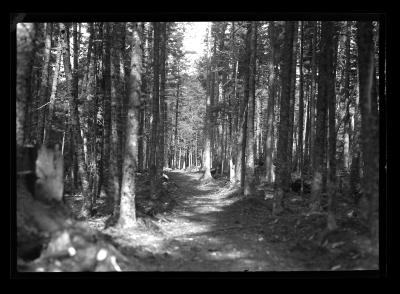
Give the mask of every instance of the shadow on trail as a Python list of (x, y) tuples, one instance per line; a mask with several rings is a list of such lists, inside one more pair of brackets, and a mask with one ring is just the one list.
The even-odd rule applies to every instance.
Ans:
[(157, 250), (150, 254), (151, 262), (156, 270), (183, 271), (276, 271), (299, 270), (305, 269), (304, 265), (290, 258), (281, 247), (286, 232), (282, 231), (278, 236), (271, 233), (274, 220), (271, 215), (271, 208), (268, 202), (256, 197), (245, 199), (232, 189), (218, 181), (204, 185), (198, 180), (202, 173), (169, 172), (169, 176), (179, 187), (175, 193), (177, 205), (170, 217), (173, 221), (159, 225), (164, 233)]

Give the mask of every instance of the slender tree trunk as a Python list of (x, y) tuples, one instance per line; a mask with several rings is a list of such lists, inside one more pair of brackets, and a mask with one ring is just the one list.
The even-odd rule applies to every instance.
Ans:
[(294, 23), (293, 51), (292, 56), (292, 65), (290, 83), (291, 87), (290, 88), (290, 97), (289, 118), (289, 122), (288, 151), (289, 173), (291, 173), (293, 169), (293, 149), (294, 127), (294, 111), (296, 99), (296, 78), (297, 56), (298, 23), (296, 20)]
[(206, 96), (206, 108), (205, 127), (204, 134), (205, 132), (204, 149), (204, 162), (203, 164), (204, 168), (204, 172), (201, 179), (204, 181), (208, 181), (212, 179), (211, 172), (211, 156), (212, 136), (212, 132), (213, 122), (211, 109), (210, 109), (213, 105), (213, 97), (214, 93), (213, 88), (214, 88), (213, 81), (211, 78), (212, 73), (211, 70), (211, 60), (210, 60), (208, 44), (210, 40), (210, 31), (208, 31), (207, 36), (207, 56), (208, 60), (207, 71), (207, 88), (208, 88)]
[(345, 54), (344, 85), (344, 98), (347, 104), (346, 108), (344, 134), (344, 166), (347, 171), (351, 170), (350, 169), (350, 152), (351, 140), (350, 142), (351, 136), (351, 125), (350, 102), (350, 57), (350, 50), (351, 28), (351, 23), (347, 20), (346, 29)]
[[(178, 77), (177, 86), (176, 98), (175, 115), (175, 125), (174, 144), (174, 160), (175, 164), (174, 168), (178, 168), (177, 162), (178, 152), (178, 122), (179, 112), (179, 108), (180, 82)], [(178, 71), (178, 75), (179, 76), (179, 69)]]
[(84, 75), (82, 83), (81, 91), (81, 95), (78, 96), (80, 96), (85, 94), (87, 90), (87, 83), (89, 75), (89, 71), (91, 60), (93, 47), (94, 29), (94, 25), (93, 23), (89, 23), (89, 39), (87, 55), (87, 59), (84, 71)]
[(333, 36), (332, 34), (333, 42), (333, 52), (331, 69), (328, 73), (328, 110), (329, 114), (328, 121), (329, 130), (328, 141), (328, 165), (329, 169), (328, 184), (328, 207), (327, 226), (328, 230), (333, 230), (337, 228), (335, 217), (336, 199), (337, 192), (336, 181), (336, 127), (335, 123), (336, 117), (336, 93), (335, 89), (336, 79), (336, 62), (338, 46), (338, 33), (335, 24), (333, 24)]
[(73, 139), (76, 150), (77, 160), (79, 171), (79, 177), (81, 181), (83, 198), (84, 199), (81, 211), (80, 216), (85, 218), (89, 215), (90, 199), (90, 192), (88, 188), (89, 184), (87, 169), (84, 159), (84, 155), (83, 140), (81, 136), (81, 130), (79, 118), (77, 95), (77, 92), (73, 90), (73, 83), (70, 60), (70, 53), (66, 45), (67, 42), (69, 41), (68, 36), (65, 31), (69, 29), (67, 25), (61, 24), (60, 27), (61, 31), (64, 36), (63, 45), (63, 55), (64, 69), (67, 81), (67, 85), (69, 102), (72, 126)]
[(372, 250), (376, 255), (379, 254), (379, 138), (378, 105), (377, 100), (375, 62), (374, 57), (373, 24), (369, 21), (359, 21), (357, 24), (358, 65), (359, 71), (359, 84), (361, 123), (361, 145), (363, 157), (363, 186), (364, 196), (368, 202), (368, 220), (370, 228), (370, 234), (372, 245)]
[(319, 59), (319, 81), (318, 86), (317, 109), (316, 131), (315, 148), (315, 157), (311, 201), (311, 210), (315, 211), (320, 209), (321, 196), (323, 181), (323, 176), (326, 171), (326, 166), (324, 163), (326, 155), (327, 119), (327, 106), (331, 88), (329, 85), (331, 82), (330, 77), (330, 73), (333, 72), (334, 58), (333, 44), (334, 28), (334, 23), (327, 21), (322, 22), (321, 37), (321, 50), (320, 54), (324, 57)]
[(132, 53), (131, 58), (130, 77), (128, 87), (128, 92), (129, 98), (127, 108), (128, 106), (128, 114), (126, 124), (126, 136), (123, 161), (123, 176), (121, 190), (121, 200), (119, 220), (119, 226), (127, 228), (134, 226), (136, 221), (135, 198), (135, 189), (136, 185), (135, 180), (135, 174), (137, 167), (137, 162), (138, 120), (138, 115), (140, 106), (141, 88), (142, 58), (142, 53), (140, 35), (137, 23), (133, 23)]
[(317, 89), (317, 70), (316, 53), (317, 35), (318, 37), (317, 30), (317, 22), (314, 22), (314, 32), (312, 40), (312, 77), (311, 94), (310, 98), (311, 102), (310, 103), (311, 107), (310, 116), (310, 160), (311, 166), (310, 170), (312, 175), (314, 170), (315, 152), (314, 153), (315, 147), (315, 105)]
[(104, 120), (103, 133), (104, 146), (103, 144), (103, 161), (102, 165), (103, 169), (103, 186), (107, 196), (106, 200), (107, 206), (111, 209), (113, 206), (113, 199), (114, 199), (111, 187), (109, 187), (110, 171), (110, 164), (111, 132), (111, 57), (111, 40), (110, 23), (104, 23), (103, 52), (103, 89), (104, 93), (103, 108), (104, 115), (103, 113)]
[(268, 183), (272, 183), (274, 170), (272, 157), (274, 148), (274, 131), (273, 127), (274, 123), (274, 110), (275, 104), (276, 82), (276, 73), (275, 64), (276, 60), (275, 51), (276, 42), (275, 31), (275, 26), (272, 20), (269, 24), (269, 33), (271, 40), (271, 51), (270, 74), (269, 79), (270, 87), (266, 115), (266, 125), (265, 140), (266, 144), (265, 149), (265, 159), (266, 179)]
[(301, 194), (303, 190), (303, 172), (302, 174), (303, 168), (303, 137), (304, 115), (304, 90), (303, 85), (304, 81), (303, 76), (303, 41), (304, 43), (303, 37), (304, 33), (303, 28), (304, 25), (302, 21), (301, 24), (301, 30), (300, 43), (301, 41), (300, 48), (300, 63), (299, 67), (300, 71), (299, 100), (299, 117), (298, 144), (298, 152), (297, 152), (299, 160), (299, 164), (298, 169), (300, 173), (301, 183)]
[(255, 86), (256, 64), (256, 47), (257, 43), (256, 39), (257, 35), (257, 22), (252, 22), (248, 24), (249, 44), (249, 65), (248, 63), (249, 71), (249, 80), (248, 84), (249, 88), (248, 93), (248, 123), (247, 127), (248, 131), (246, 149), (246, 176), (244, 188), (244, 196), (249, 196), (254, 194), (254, 174), (255, 170), (254, 147), (255, 142), (254, 135), (254, 123), (255, 101)]
[(160, 99), (159, 103), (160, 107), (160, 111), (159, 115), (160, 119), (159, 132), (159, 142), (158, 159), (157, 161), (161, 174), (164, 166), (165, 148), (165, 135), (166, 131), (165, 124), (165, 119), (166, 105), (165, 107), (166, 100), (165, 96), (166, 78), (166, 49), (167, 41), (166, 22), (162, 22), (160, 25)]
[(119, 147), (120, 142), (118, 129), (119, 125), (119, 106), (122, 102), (123, 98), (122, 87), (120, 77), (120, 59), (121, 39), (120, 41), (121, 26), (117, 23), (111, 23), (111, 36), (112, 44), (110, 49), (111, 61), (111, 66), (110, 70), (111, 76), (111, 112), (110, 155), (109, 184), (109, 190), (113, 199), (113, 217), (117, 218), (119, 211), (120, 189), (119, 172), (121, 169), (119, 165), (120, 162), (119, 155), (120, 148)]
[(153, 97), (152, 116), (153, 114), (152, 127), (152, 133), (150, 151), (150, 163), (149, 161), (150, 169), (151, 188), (150, 197), (155, 199), (157, 192), (157, 179), (159, 172), (159, 164), (157, 158), (159, 148), (158, 144), (159, 142), (158, 138), (159, 132), (159, 110), (160, 106), (159, 87), (159, 55), (160, 27), (158, 22), (153, 22), (154, 32), (154, 60), (154, 66)]
[(292, 62), (294, 31), (294, 22), (288, 20), (285, 24), (285, 31), (282, 67), (282, 79), (281, 83), (282, 85), (280, 107), (280, 113), (279, 134), (277, 150), (277, 156), (276, 179), (275, 186), (276, 184), (275, 200), (273, 206), (273, 214), (279, 214), (283, 209), (282, 204), (284, 193), (289, 189), (290, 165), (288, 154), (289, 146), (288, 148), (289, 138), (289, 116), (291, 79), (292, 71)]
[(302, 175), (307, 177), (310, 173), (310, 144), (311, 124), (311, 117), (310, 119), (311, 113), (310, 115), (311, 109), (311, 96), (310, 92), (311, 84), (307, 85), (307, 93), (306, 97), (308, 97), (307, 101), (307, 111), (305, 137), (304, 143), (305, 141), (304, 149), (303, 164)]
[[(146, 66), (143, 66), (142, 70), (141, 89), (142, 94), (140, 98), (141, 103), (139, 113), (139, 125), (138, 134), (139, 138), (138, 145), (138, 171), (143, 171), (146, 166), (146, 152), (145, 148), (146, 144), (145, 131), (144, 133), (146, 123), (145, 112), (147, 102), (147, 98), (149, 94), (147, 90), (148, 88), (148, 82), (147, 77)], [(147, 59), (145, 52), (146, 50), (145, 46), (146, 40), (145, 28), (145, 24), (146, 23), (142, 22), (141, 27), (141, 37), (144, 50), (143, 52), (142, 63), (146, 65)]]
[(40, 144), (44, 143), (44, 134), (46, 122), (46, 109), (47, 109), (46, 105), (48, 98), (49, 75), (50, 61), (51, 40), (52, 34), (52, 23), (45, 23), (45, 45), (43, 54), (44, 56), (44, 60), (42, 68), (40, 88), (38, 94), (39, 103), (40, 105), (38, 109), (38, 123), (37, 138), (37, 142)]
[[(46, 121), (45, 130), (45, 134), (46, 134), (44, 142), (46, 146), (47, 145), (53, 140), (53, 137), (51, 132), (53, 123), (54, 111), (54, 107), (57, 90), (59, 73), (60, 66), (61, 60), (62, 47), (61, 46), (61, 40), (59, 40), (58, 45), (57, 51), (55, 68), (53, 78), (52, 85), (49, 108), (48, 117)], [(61, 38), (61, 33), (60, 36)]]

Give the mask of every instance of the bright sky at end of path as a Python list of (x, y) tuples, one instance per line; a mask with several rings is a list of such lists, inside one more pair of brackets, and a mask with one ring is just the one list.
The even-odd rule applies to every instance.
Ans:
[(195, 69), (194, 65), (196, 60), (204, 53), (204, 48), (205, 46), (204, 41), (206, 36), (207, 28), (210, 23), (208, 22), (189, 22), (184, 25), (186, 29), (183, 44), (183, 50), (192, 53), (190, 54), (185, 54), (190, 63), (189, 69), (189, 73), (193, 73)]

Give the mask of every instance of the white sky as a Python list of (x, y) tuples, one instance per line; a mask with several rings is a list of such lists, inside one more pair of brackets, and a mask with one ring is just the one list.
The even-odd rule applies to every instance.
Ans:
[(185, 54), (190, 63), (189, 70), (192, 73), (194, 70), (194, 62), (203, 54), (205, 45), (204, 41), (206, 34), (206, 30), (210, 23), (208, 22), (189, 22), (185, 24), (186, 26), (186, 31), (184, 36), (183, 47), (183, 51), (194, 51), (194, 54)]
[[(185, 22), (184, 24), (186, 29), (183, 42), (183, 52), (188, 51), (195, 52), (192, 54), (186, 54), (186, 58), (189, 60), (190, 64), (188, 69), (189, 73), (194, 73), (195, 67), (195, 61), (204, 53), (204, 49), (205, 45), (204, 42), (206, 35), (206, 30), (209, 25), (210, 27), (210, 22)], [(82, 26), (81, 31), (85, 38), (89, 38), (89, 34), (86, 29), (86, 26)], [(71, 43), (72, 41), (72, 33), (71, 35)], [(72, 42), (71, 47), (72, 49)]]

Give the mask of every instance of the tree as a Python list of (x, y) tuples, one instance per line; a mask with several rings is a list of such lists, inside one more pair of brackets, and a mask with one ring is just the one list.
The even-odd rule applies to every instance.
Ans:
[(359, 84), (361, 123), (361, 146), (363, 157), (363, 176), (362, 180), (364, 195), (369, 204), (368, 211), (368, 220), (370, 228), (370, 235), (374, 253), (378, 254), (379, 238), (379, 175), (379, 140), (378, 107), (376, 87), (376, 80), (374, 55), (373, 26), (371, 21), (359, 21), (357, 24), (358, 65), (359, 73)]
[(68, 30), (68, 26), (61, 23), (60, 26), (61, 32), (64, 36), (63, 41), (63, 57), (64, 69), (66, 77), (67, 82), (69, 105), (69, 110), (71, 118), (73, 138), (74, 142), (74, 146), (76, 147), (77, 162), (79, 170), (79, 175), (82, 185), (82, 191), (84, 199), (82, 207), (80, 216), (85, 218), (89, 215), (90, 199), (90, 192), (88, 188), (89, 182), (86, 165), (84, 158), (83, 142), (81, 134), (81, 129), (79, 117), (77, 96), (77, 92), (73, 91), (73, 83), (71, 67), (70, 60), (70, 53), (66, 44), (69, 40), (66, 31)]
[(160, 24), (160, 102), (159, 100), (160, 106), (160, 114), (159, 138), (158, 163), (161, 172), (165, 164), (165, 134), (165, 130), (166, 130), (165, 126), (166, 118), (165, 120), (166, 112), (166, 88), (165, 90), (166, 84), (166, 57), (167, 35), (167, 25), (165, 21)]
[(269, 33), (271, 44), (271, 56), (270, 67), (269, 82), (270, 88), (267, 107), (266, 118), (265, 143), (266, 141), (265, 150), (265, 164), (266, 178), (267, 182), (272, 183), (273, 179), (274, 170), (272, 157), (274, 149), (274, 116), (275, 118), (274, 110), (275, 106), (276, 84), (277, 77), (276, 54), (276, 40), (275, 25), (273, 21), (269, 22)]
[(292, 58), (293, 48), (294, 26), (294, 22), (288, 21), (285, 24), (285, 36), (282, 60), (282, 79), (280, 109), (279, 136), (278, 138), (277, 153), (276, 182), (275, 199), (273, 207), (273, 213), (278, 214), (283, 210), (282, 201), (284, 194), (289, 189), (290, 166), (288, 154), (289, 120), (290, 94), (290, 89), (291, 85), (290, 83), (292, 72)]
[(126, 123), (126, 136), (123, 160), (123, 175), (121, 189), (121, 201), (119, 219), (119, 224), (123, 227), (132, 227), (136, 221), (135, 198), (135, 174), (137, 167), (138, 149), (137, 151), (138, 133), (138, 117), (140, 105), (141, 89), (142, 59), (142, 52), (139, 26), (141, 24), (133, 23), (133, 29), (130, 73), (130, 77), (128, 87), (128, 113)]
[(350, 57), (351, 59), (350, 52), (351, 26), (351, 23), (347, 20), (346, 25), (345, 53), (344, 84), (344, 99), (347, 103), (346, 108), (345, 120), (344, 145), (344, 149), (343, 153), (344, 157), (344, 166), (348, 172), (350, 169), (350, 159), (351, 133), (351, 123), (350, 104), (351, 100), (350, 99)]
[(327, 153), (326, 149), (327, 127), (327, 108), (328, 98), (330, 95), (335, 96), (330, 92), (335, 89), (330, 85), (335, 81), (332, 81), (332, 77), (334, 61), (334, 46), (333, 42), (334, 32), (334, 22), (322, 22), (321, 35), (320, 54), (325, 57), (319, 59), (319, 78), (318, 87), (317, 108), (316, 129), (315, 152), (315, 157), (313, 177), (311, 207), (312, 211), (320, 209), (321, 195), (323, 180), (323, 174), (326, 173), (326, 169), (325, 158)]
[(114, 209), (113, 210), (113, 216), (116, 217), (119, 211), (120, 189), (120, 182), (119, 177), (121, 168), (119, 164), (120, 149), (119, 146), (121, 143), (119, 137), (120, 133), (118, 131), (120, 125), (119, 120), (121, 119), (120, 106), (123, 100), (122, 83), (120, 76), (120, 62), (121, 40), (121, 23), (112, 23), (111, 28), (112, 44), (110, 49), (111, 65), (110, 74), (111, 72), (111, 112), (110, 153), (109, 183), (108, 184), (109, 190), (112, 195), (108, 195), (113, 198)]
[(159, 108), (160, 104), (159, 89), (159, 57), (160, 25), (157, 21), (153, 23), (154, 33), (154, 46), (153, 50), (154, 58), (153, 56), (154, 78), (153, 83), (152, 118), (152, 131), (150, 151), (150, 168), (151, 188), (150, 197), (156, 197), (157, 191), (157, 180), (159, 173), (159, 162), (157, 161), (157, 157), (159, 148), (158, 143), (159, 143), (158, 136), (159, 135), (158, 131), (160, 127), (159, 124)]
[(300, 62), (299, 66), (300, 70), (299, 91), (299, 118), (298, 123), (299, 121), (298, 140), (298, 152), (297, 150), (298, 156), (299, 162), (298, 162), (301, 180), (302, 186), (303, 188), (303, 145), (304, 111), (304, 86), (303, 63), (303, 59), (304, 37), (304, 24), (302, 20), (300, 30)]
[(293, 153), (293, 142), (295, 123), (294, 118), (295, 110), (296, 94), (295, 96), (296, 88), (296, 73), (297, 61), (298, 27), (298, 23), (297, 20), (294, 24), (293, 48), (292, 57), (292, 61), (291, 65), (292, 65), (290, 81), (291, 86), (290, 91), (290, 96), (289, 117), (289, 121), (288, 150), (289, 172), (290, 174), (293, 169), (293, 159), (292, 161)]
[(103, 103), (103, 115), (104, 119), (103, 136), (103, 153), (102, 172), (103, 186), (105, 190), (107, 197), (107, 205), (109, 209), (112, 209), (114, 197), (114, 195), (109, 185), (110, 173), (110, 159), (111, 137), (111, 35), (111, 27), (110, 23), (104, 23), (103, 52), (103, 59), (102, 84), (104, 96)]
[(211, 158), (212, 135), (212, 124), (213, 124), (211, 108), (213, 104), (213, 83), (210, 78), (211, 72), (211, 60), (210, 60), (208, 44), (210, 37), (210, 30), (208, 30), (206, 43), (207, 45), (207, 71), (206, 76), (207, 84), (206, 105), (205, 128), (204, 133), (205, 131), (204, 150), (204, 158), (203, 163), (204, 172), (201, 179), (206, 182), (212, 180), (211, 171), (211, 164), (212, 156)]
[(327, 85), (328, 83), (327, 95), (328, 111), (329, 115), (328, 120), (328, 165), (329, 169), (328, 182), (328, 211), (327, 226), (328, 230), (333, 230), (337, 228), (335, 217), (336, 190), (336, 151), (337, 147), (336, 140), (337, 142), (336, 121), (336, 64), (338, 45), (338, 34), (336, 24), (333, 22), (332, 42), (332, 54), (331, 61), (327, 77), (328, 78)]
[(46, 122), (46, 108), (48, 96), (49, 80), (50, 53), (51, 46), (52, 30), (52, 23), (45, 23), (45, 45), (43, 54), (44, 56), (44, 61), (42, 69), (41, 80), (38, 96), (40, 105), (38, 109), (38, 125), (37, 140), (41, 145), (44, 141), (44, 133)]
[(62, 51), (61, 40), (59, 40), (58, 43), (57, 51), (55, 68), (53, 76), (49, 105), (49, 108), (47, 120), (45, 122), (45, 129), (44, 144), (46, 145), (50, 143), (52, 138), (52, 132), (51, 134), (52, 128), (54, 115), (54, 111), (55, 101), (58, 83), (60, 66), (61, 62), (61, 55)]
[(254, 161), (254, 146), (255, 142), (254, 137), (254, 123), (255, 101), (255, 86), (256, 64), (256, 54), (257, 22), (251, 22), (248, 24), (249, 44), (249, 61), (248, 68), (249, 66), (248, 99), (247, 97), (248, 102), (247, 113), (248, 113), (247, 126), (248, 131), (246, 145), (246, 176), (244, 186), (244, 196), (248, 196), (254, 193), (254, 170), (255, 166)]

